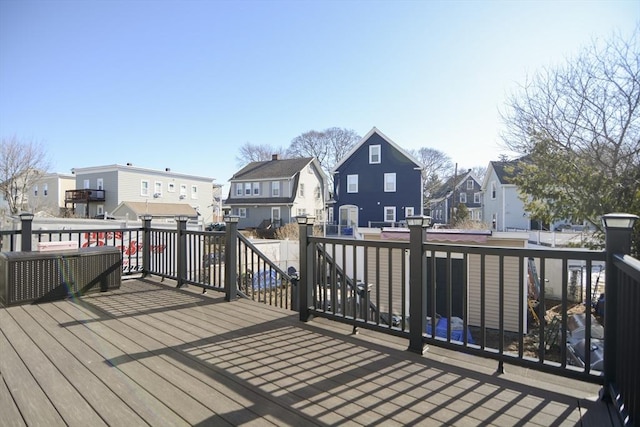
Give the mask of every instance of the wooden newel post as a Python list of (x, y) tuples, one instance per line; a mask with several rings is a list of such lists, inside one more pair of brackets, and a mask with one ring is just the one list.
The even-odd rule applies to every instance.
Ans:
[(150, 232), (152, 217), (151, 215), (144, 215), (140, 217), (143, 222), (143, 247), (142, 272), (143, 278), (150, 274), (150, 268), (151, 246), (151, 234)]
[(177, 248), (176, 252), (177, 256), (177, 287), (179, 288), (183, 286), (186, 280), (187, 254), (186, 232), (188, 217), (185, 215), (180, 215), (175, 217), (177, 224)]
[(616, 359), (618, 348), (617, 336), (618, 332), (617, 317), (618, 296), (617, 281), (617, 271), (613, 264), (614, 255), (629, 255), (631, 247), (631, 236), (634, 223), (639, 217), (635, 215), (620, 213), (611, 213), (602, 216), (602, 222), (605, 229), (605, 244), (606, 260), (605, 269), (606, 273), (605, 280), (605, 298), (604, 331), (605, 341), (603, 358), (604, 370), (604, 399), (611, 399), (616, 398), (614, 388), (616, 380)]
[(426, 289), (426, 278), (425, 265), (422, 247), (425, 228), (430, 224), (430, 217), (418, 216), (412, 216), (407, 218), (407, 222), (410, 230), (410, 257), (409, 264), (410, 268), (409, 283), (409, 346), (408, 350), (415, 353), (423, 354), (425, 350), (425, 346), (423, 342), (423, 335), (426, 330), (426, 316), (427, 312)]
[(237, 280), (238, 274), (237, 267), (238, 235), (237, 237), (239, 217), (237, 216), (226, 216), (224, 219), (226, 224), (225, 247), (225, 301), (231, 302), (237, 298)]
[(296, 217), (299, 227), (299, 256), (300, 268), (298, 286), (298, 298), (299, 304), (298, 308), (300, 321), (308, 322), (311, 318), (310, 313), (310, 309), (313, 305), (313, 296), (312, 292), (313, 280), (313, 249), (309, 242), (308, 236), (312, 236), (313, 230), (313, 224), (315, 217), (304, 215)]
[(21, 251), (26, 252), (32, 252), (32, 222), (35, 215), (31, 213), (25, 212), (19, 215), (21, 222)]

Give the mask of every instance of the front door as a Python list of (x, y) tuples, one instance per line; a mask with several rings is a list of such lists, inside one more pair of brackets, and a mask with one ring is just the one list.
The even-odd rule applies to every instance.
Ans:
[(281, 225), (280, 221), (281, 221), (280, 211), (280, 207), (272, 207), (271, 212), (271, 221), (277, 228)]

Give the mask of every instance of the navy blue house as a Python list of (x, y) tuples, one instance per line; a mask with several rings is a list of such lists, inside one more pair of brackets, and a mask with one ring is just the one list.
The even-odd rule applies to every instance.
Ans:
[(407, 216), (423, 214), (422, 185), (422, 166), (417, 160), (374, 127), (333, 169), (334, 185), (333, 202), (333, 217), (344, 230), (350, 230), (354, 227), (389, 227), (403, 224)]

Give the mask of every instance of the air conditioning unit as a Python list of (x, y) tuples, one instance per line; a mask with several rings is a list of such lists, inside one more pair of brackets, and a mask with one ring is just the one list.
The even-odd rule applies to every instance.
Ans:
[(183, 200), (181, 199), (185, 199), (186, 196), (184, 195), (180, 195), (179, 198), (179, 199)]
[(161, 196), (161, 194), (159, 193), (154, 193), (153, 196), (155, 198), (157, 198)]

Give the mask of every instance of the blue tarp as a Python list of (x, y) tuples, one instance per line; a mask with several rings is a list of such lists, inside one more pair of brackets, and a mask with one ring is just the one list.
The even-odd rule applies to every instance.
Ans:
[(252, 282), (254, 289), (258, 289), (273, 288), (278, 286), (278, 281), (277, 274), (275, 270), (260, 270), (253, 275)]
[[(443, 317), (437, 319), (436, 328), (436, 336), (447, 339), (447, 331), (448, 319)], [(463, 330), (458, 328), (452, 328), (451, 333), (451, 340), (463, 342)], [(432, 335), (431, 329), (432, 327), (431, 323), (431, 319), (427, 319), (427, 323), (426, 330), (427, 334)], [(467, 331), (467, 342), (472, 345), (474, 342), (470, 331)]]

